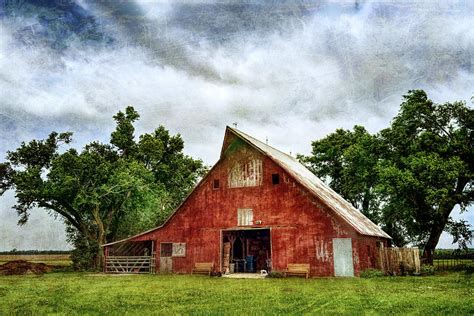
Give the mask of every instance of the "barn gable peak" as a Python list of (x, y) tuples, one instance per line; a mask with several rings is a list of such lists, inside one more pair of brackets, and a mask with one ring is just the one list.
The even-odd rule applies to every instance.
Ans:
[(227, 126), (221, 152), (221, 159), (227, 154), (232, 152), (235, 147), (239, 147), (241, 143), (246, 143), (271, 159), (282, 168), (311, 193), (322, 201), (338, 215), (342, 218), (357, 231), (361, 234), (386, 238), (391, 238), (391, 237), (353, 206), (311, 172), (295, 158), (257, 139), (234, 128)]

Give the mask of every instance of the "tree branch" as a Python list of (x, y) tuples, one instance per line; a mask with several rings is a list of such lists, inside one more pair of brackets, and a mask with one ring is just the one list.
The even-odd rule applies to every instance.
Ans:
[(37, 206), (53, 210), (64, 217), (65, 218), (77, 229), (82, 233), (90, 240), (94, 240), (93, 236), (87, 228), (82, 218), (77, 219), (72, 215), (68, 213), (61, 209), (61, 207), (55, 205), (44, 201), (40, 201)]

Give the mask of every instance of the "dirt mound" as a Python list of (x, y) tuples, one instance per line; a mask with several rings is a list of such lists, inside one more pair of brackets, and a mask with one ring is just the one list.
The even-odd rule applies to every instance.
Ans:
[(40, 274), (51, 271), (54, 268), (50, 266), (43, 263), (34, 263), (23, 260), (17, 260), (13, 261), (10, 261), (0, 266), (0, 274), (7, 275), (21, 275), (29, 273)]

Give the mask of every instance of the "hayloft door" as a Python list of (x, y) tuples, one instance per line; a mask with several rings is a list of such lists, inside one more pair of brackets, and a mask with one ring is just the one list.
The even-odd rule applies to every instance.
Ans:
[(173, 244), (171, 243), (161, 243), (160, 256), (160, 273), (172, 273), (172, 254)]
[(334, 266), (335, 276), (354, 276), (354, 271), (352, 249), (352, 238), (333, 238), (333, 244)]

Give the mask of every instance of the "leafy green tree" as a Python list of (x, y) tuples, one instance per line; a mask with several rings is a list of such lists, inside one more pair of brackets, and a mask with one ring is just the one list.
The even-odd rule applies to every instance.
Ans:
[(467, 224), (462, 222), (454, 223), (450, 216), (456, 204), (464, 211), (474, 200), (473, 180), (474, 168), (474, 111), (461, 102), (438, 104), (433, 103), (422, 90), (413, 90), (405, 96), (398, 115), (394, 119), (390, 127), (381, 131), (379, 136), (383, 142), (389, 145), (387, 152), (383, 156), (378, 168), (380, 180), (379, 190), (386, 202), (385, 213), (403, 227), (412, 240), (424, 246), (425, 258), (431, 259), (442, 232), (446, 230), (454, 235), (455, 240), (461, 237), (457, 234), (463, 229), (448, 229), (453, 226), (459, 227)]
[(133, 123), (140, 117), (133, 107), (127, 107), (125, 113), (121, 112), (114, 116), (117, 126), (111, 137), (111, 144), (90, 143), (80, 152), (73, 148), (60, 150), (60, 146), (66, 145), (71, 142), (72, 133), (51, 133), (47, 139), (22, 143), (18, 149), (7, 153), (7, 161), (0, 165), (0, 195), (9, 189), (15, 190), (17, 202), (15, 206), (19, 216), (19, 225), (27, 222), (30, 211), (35, 207), (46, 209), (52, 215), (62, 217), (66, 223), (69, 241), (77, 248), (73, 255), (77, 268), (97, 267), (101, 262), (101, 245), (109, 241), (124, 237), (152, 227), (163, 222), (172, 210), (192, 187), (205, 170), (200, 160), (195, 160), (182, 153), (184, 145), (180, 135), (170, 136), (168, 131), (161, 126), (152, 133), (141, 135), (139, 142), (135, 141)]
[(377, 223), (380, 221), (379, 207), (380, 202), (375, 191), (375, 187), (378, 180), (378, 176), (374, 171), (378, 162), (378, 157), (384, 146), (376, 136), (370, 134), (361, 126), (355, 126), (353, 131), (339, 129), (325, 138), (312, 143), (312, 155), (307, 157), (299, 156), (300, 160), (307, 165), (309, 169), (319, 177), (327, 182), (336, 191), (343, 195), (345, 199), (350, 202), (373, 221)]
[(374, 135), (369, 135), (362, 127), (356, 126), (353, 131), (338, 130), (321, 140), (313, 142), (312, 155), (299, 158), (310, 167), (314, 173), (329, 182), (332, 187), (370, 218), (381, 225), (393, 238), (395, 244), (401, 246), (411, 242), (422, 246), (427, 260), (431, 260), (435, 248), (443, 231), (453, 234), (454, 240), (464, 247), (470, 239), (469, 226), (465, 221), (454, 222), (450, 216), (455, 206), (459, 206), (463, 212), (474, 200), (473, 183), (473, 142), (474, 112), (463, 102), (436, 104), (429, 100), (425, 92), (421, 90), (414, 90), (405, 95), (399, 112), (389, 127)]

